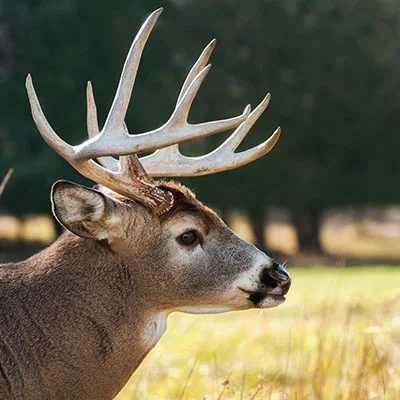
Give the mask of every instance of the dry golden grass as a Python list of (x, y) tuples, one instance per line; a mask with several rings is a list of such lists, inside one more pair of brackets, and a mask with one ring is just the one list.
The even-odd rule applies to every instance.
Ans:
[[(167, 333), (151, 353), (119, 396), (117, 400), (158, 399), (316, 400), (400, 400), (400, 268), (369, 267), (345, 269), (295, 269), (291, 271), (294, 283), (285, 305), (272, 310), (239, 312), (213, 316), (196, 316), (173, 314), (169, 317), (169, 327)], [(338, 254), (354, 256), (389, 256), (400, 257), (400, 239), (368, 236), (356, 223), (323, 229), (322, 240), (328, 251)], [(0, 238), (38, 240), (48, 243), (55, 238), (54, 224), (48, 216), (25, 218), (21, 220), (7, 216), (0, 216)], [(266, 237), (271, 246), (290, 254), (297, 251), (296, 237), (292, 226), (281, 224), (272, 224), (266, 228)], [(251, 241), (254, 237), (247, 219), (241, 213), (233, 217), (233, 229)]]
[(194, 316), (177, 313), (170, 315), (167, 332), (116, 399), (121, 400), (146, 399), (188, 399), (319, 400), (396, 400), (400, 398), (400, 269), (383, 267), (371, 268), (331, 269), (293, 269), (292, 274), (294, 283), (286, 304), (275, 309), (260, 311), (244, 311), (212, 316)]

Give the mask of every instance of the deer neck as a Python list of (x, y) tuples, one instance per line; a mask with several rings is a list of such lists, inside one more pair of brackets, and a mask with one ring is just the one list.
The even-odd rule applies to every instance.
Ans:
[[(23, 343), (11, 343), (9, 347), (15, 349), (15, 363), (20, 366), (24, 382), (34, 382), (34, 388), (41, 388), (37, 398), (46, 398), (56, 394), (57, 398), (111, 399), (117, 394), (146, 355), (156, 343), (166, 328), (166, 314), (150, 310), (141, 290), (141, 277), (135, 275), (135, 265), (127, 267), (122, 259), (94, 240), (83, 239), (67, 233), (46, 250), (7, 271), (5, 279), (11, 278), (22, 283), (17, 291), (9, 294), (14, 297), (12, 314), (27, 334), (18, 338)], [(14, 300), (18, 291), (19, 301)]]

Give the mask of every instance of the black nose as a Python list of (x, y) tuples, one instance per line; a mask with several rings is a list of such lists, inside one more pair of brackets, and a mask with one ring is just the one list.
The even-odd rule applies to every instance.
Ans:
[(280, 286), (284, 292), (284, 294), (288, 292), (291, 282), (291, 278), (287, 271), (279, 264), (274, 261), (272, 267), (267, 267), (262, 270), (260, 278), (262, 283), (269, 287), (274, 288)]

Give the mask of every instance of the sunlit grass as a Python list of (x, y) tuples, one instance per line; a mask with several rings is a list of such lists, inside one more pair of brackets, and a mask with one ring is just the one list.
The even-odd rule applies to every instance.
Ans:
[[(167, 332), (156, 347), (149, 355), (119, 396), (117, 400), (170, 399), (322, 400), (400, 400), (400, 268), (375, 267), (340, 269), (295, 269), (291, 271), (294, 281), (286, 304), (273, 310), (236, 312), (220, 315), (194, 316), (176, 313), (171, 315)], [(376, 237), (363, 235), (357, 224), (331, 229), (324, 229), (321, 238), (327, 250), (337, 255), (349, 255), (361, 257), (398, 257), (400, 253), (400, 238)], [(46, 216), (36, 218), (28, 217), (21, 220), (10, 216), (0, 216), (0, 239), (41, 241), (46, 244), (55, 238), (54, 222)], [(289, 254), (296, 251), (297, 242), (293, 228), (283, 224), (271, 224), (266, 229), (266, 236), (270, 246), (279, 248)], [(250, 241), (254, 236), (247, 219), (241, 214), (233, 214), (233, 229)]]
[(117, 398), (118, 400), (147, 399), (294, 399), (393, 400), (400, 398), (400, 269), (384, 267), (375, 268), (319, 269), (295, 269), (291, 271), (294, 281), (286, 304), (274, 309), (261, 311), (244, 311), (218, 315), (195, 316), (176, 313), (169, 317), (168, 330), (159, 343), (149, 355)]

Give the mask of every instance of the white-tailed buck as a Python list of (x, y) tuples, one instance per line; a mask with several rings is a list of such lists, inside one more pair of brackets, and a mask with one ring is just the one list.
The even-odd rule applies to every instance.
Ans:
[[(280, 133), (279, 127), (267, 141), (256, 147), (240, 153), (234, 152), (246, 134), (269, 104), (269, 94), (251, 113), (248, 105), (242, 115), (228, 119), (191, 125), (187, 119), (191, 104), (210, 67), (207, 63), (215, 44), (211, 42), (202, 53), (185, 80), (172, 115), (164, 125), (152, 131), (134, 135), (129, 133), (124, 121), (140, 58), (147, 39), (162, 10), (158, 9), (151, 14), (140, 29), (127, 56), (115, 97), (103, 128), (99, 130), (91, 84), (87, 86), (87, 125), (89, 139), (79, 146), (71, 146), (58, 137), (44, 116), (29, 75), (26, 84), (34, 121), (44, 140), (84, 176), (101, 185), (93, 189), (60, 180), (53, 185), (51, 194), (53, 214), (67, 230), (53, 245), (22, 263), (2, 265), (0, 269), (0, 399), (42, 400), (47, 399), (113, 399), (166, 329), (167, 317), (170, 312), (212, 313), (253, 308), (269, 308), (283, 303), (291, 282), (289, 275), (281, 266), (257, 248), (236, 236), (213, 211), (201, 203), (190, 190), (178, 183), (150, 178), (164, 176), (196, 176), (239, 167), (269, 152), (277, 141)], [(187, 158), (179, 152), (177, 143), (206, 136), (232, 128), (237, 129), (218, 149), (202, 157)], [(138, 158), (136, 154), (153, 151), (151, 155)]]

